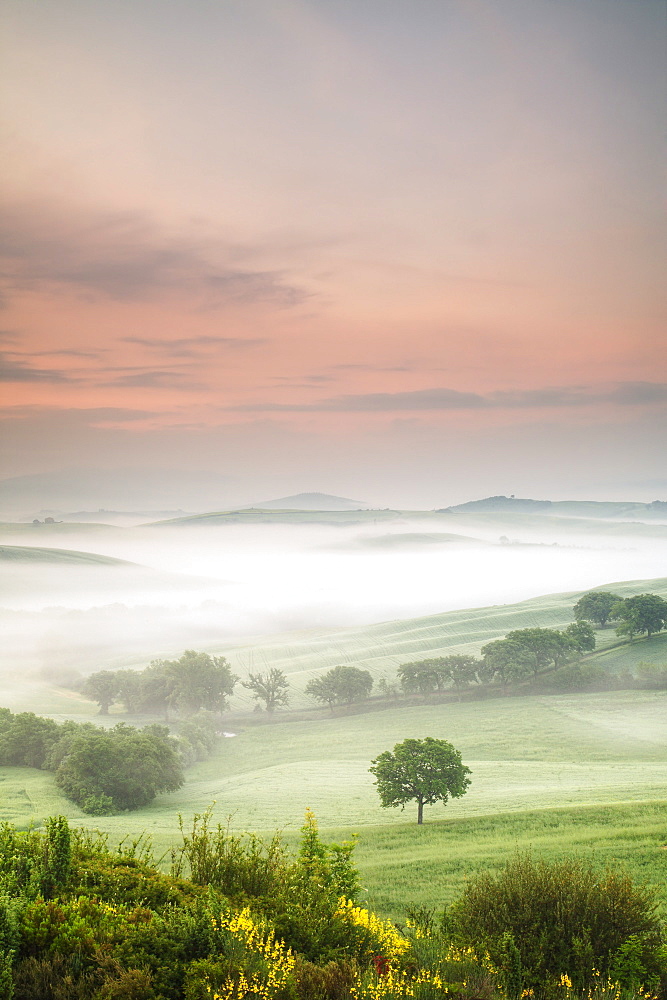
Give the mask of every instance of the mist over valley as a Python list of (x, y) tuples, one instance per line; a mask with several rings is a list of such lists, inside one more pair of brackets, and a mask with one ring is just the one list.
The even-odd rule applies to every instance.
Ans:
[(458, 609), (510, 604), (550, 593), (582, 591), (623, 580), (649, 580), (663, 575), (667, 564), (667, 525), (647, 516), (645, 521), (579, 516), (600, 505), (570, 504), (570, 516), (509, 510), (477, 510), (475, 504), (442, 511), (342, 510), (330, 500), (331, 510), (254, 508), (179, 517), (135, 525), (76, 522), (4, 523), (0, 529), (0, 557), (4, 570), (0, 601), (5, 638), (0, 676), (7, 698), (16, 703), (16, 663), (20, 661), (22, 682), (127, 666), (139, 669), (158, 656), (173, 656), (183, 648), (201, 648), (226, 655), (231, 646), (252, 638), (301, 630), (345, 628), (442, 613)]

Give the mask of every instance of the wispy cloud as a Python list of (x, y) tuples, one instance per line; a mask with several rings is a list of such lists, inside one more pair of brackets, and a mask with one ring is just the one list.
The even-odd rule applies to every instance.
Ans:
[(204, 353), (209, 353), (221, 350), (240, 351), (249, 350), (263, 345), (267, 342), (266, 338), (250, 338), (246, 339), (230, 337), (204, 335), (179, 339), (129, 337), (123, 338), (124, 342), (146, 348), (174, 358), (195, 358)]
[(25, 363), (12, 352), (0, 352), (0, 381), (7, 383), (70, 383), (74, 381), (68, 373), (55, 369), (35, 367)]
[(164, 415), (156, 411), (119, 407), (102, 407), (74, 408), (64, 409), (47, 405), (24, 405), (11, 407), (7, 406), (0, 408), (0, 418), (6, 421), (15, 420), (48, 419), (52, 426), (55, 421), (66, 426), (73, 424), (87, 424), (92, 425), (107, 421), (120, 422), (142, 421)]
[(12, 207), (5, 211), (0, 233), (4, 247), (5, 290), (9, 292), (33, 287), (63, 287), (116, 300), (140, 301), (153, 299), (171, 289), (194, 296), (200, 306), (210, 308), (229, 302), (253, 303), (265, 301), (284, 306), (294, 305), (305, 298), (305, 294), (286, 279), (281, 272), (239, 267), (235, 260), (239, 250), (222, 242), (190, 235), (174, 235), (161, 230), (148, 215), (136, 212), (98, 214), (32, 203)]
[(413, 371), (412, 367), (405, 365), (387, 367), (369, 364), (355, 363), (342, 363), (331, 366), (331, 370), (336, 371), (350, 371), (373, 372), (402, 372)]
[(570, 386), (514, 391), (498, 391), (486, 394), (463, 392), (447, 388), (436, 388), (389, 393), (350, 394), (307, 403), (261, 403), (244, 405), (236, 408), (244, 411), (265, 412), (365, 412), (432, 411), (504, 408), (510, 409), (527, 408), (574, 407), (608, 403), (624, 405), (648, 405), (667, 401), (667, 383), (627, 382), (604, 388), (587, 386)]
[(203, 388), (203, 384), (192, 379), (189, 374), (184, 372), (160, 371), (146, 369), (110, 378), (101, 384), (107, 387), (141, 388), (198, 389)]

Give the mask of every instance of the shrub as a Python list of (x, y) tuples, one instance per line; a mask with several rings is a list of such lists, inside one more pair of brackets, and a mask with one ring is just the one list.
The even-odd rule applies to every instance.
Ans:
[(636, 680), (637, 686), (641, 689), (658, 690), (667, 690), (667, 664), (658, 664), (651, 662), (641, 661), (636, 668)]
[(214, 887), (230, 897), (256, 897), (268, 895), (277, 890), (289, 861), (279, 833), (267, 843), (254, 834), (235, 835), (219, 824), (213, 829), (210, 824), (212, 811), (210, 807), (205, 813), (194, 815), (190, 834), (185, 832), (182, 816), (178, 815), (183, 844), (172, 852), (172, 874), (179, 877), (187, 870), (189, 879), (197, 885)]
[(549, 677), (544, 679), (542, 686), (560, 691), (604, 690), (614, 686), (614, 682), (606, 670), (598, 664), (578, 663), (573, 663), (560, 668)]
[(80, 732), (71, 738), (67, 752), (56, 770), (56, 781), (66, 796), (86, 810), (89, 806), (97, 816), (106, 811), (110, 799), (115, 811), (139, 808), (149, 803), (160, 792), (177, 790), (183, 782), (183, 772), (167, 728), (154, 725), (138, 730), (121, 723), (110, 730), (96, 728)]
[(471, 877), (462, 896), (450, 909), (448, 915), (455, 934), (463, 941), (479, 949), (488, 950), (494, 963), (501, 968), (507, 968), (507, 934), (511, 935), (519, 951), (524, 985), (537, 991), (563, 974), (570, 975), (576, 989), (581, 989), (593, 982), (594, 970), (607, 974), (614, 965), (616, 957), (631, 938), (637, 942), (645, 983), (649, 983), (659, 964), (660, 932), (652, 890), (634, 884), (625, 872), (608, 869), (602, 873), (589, 862), (574, 857), (552, 862), (536, 860), (529, 854), (518, 854), (497, 874), (483, 872)]

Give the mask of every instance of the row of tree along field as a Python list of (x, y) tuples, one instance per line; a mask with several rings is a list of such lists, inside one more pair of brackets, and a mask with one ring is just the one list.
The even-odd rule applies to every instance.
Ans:
[(363, 905), (353, 842), (339, 844), (322, 841), (313, 813), (307, 812), (296, 853), (288, 850), (278, 834), (265, 841), (253, 834), (233, 835), (225, 827), (212, 825), (210, 813), (195, 816), (190, 828), (181, 823), (181, 839), (172, 852), (170, 872), (159, 870), (144, 839), (111, 847), (103, 835), (70, 828), (63, 816), (48, 819), (43, 830), (19, 831), (7, 823), (0, 830), (0, 996), (5, 1000), (444, 1000), (659, 1000), (667, 988), (667, 951), (652, 889), (634, 882), (621, 868), (603, 869), (590, 860), (569, 857), (550, 862), (532, 854), (517, 854), (500, 870), (471, 873), (461, 897), (432, 911), (407, 907), (401, 924), (393, 924)]
[[(575, 621), (562, 630), (539, 628), (516, 629), (482, 647), (480, 658), (461, 653), (400, 664), (394, 681), (383, 676), (376, 687), (380, 697), (394, 697), (400, 694), (425, 696), (449, 692), (460, 696), (464, 691), (507, 692), (510, 688), (546, 680), (555, 689), (572, 690), (605, 685), (607, 674), (599, 665), (578, 662), (597, 646), (593, 624), (604, 629), (610, 621), (619, 621), (616, 631), (620, 638), (632, 640), (638, 635), (651, 635), (667, 627), (667, 601), (655, 594), (643, 594), (623, 599), (609, 592), (595, 591), (584, 595), (573, 608)], [(168, 720), (172, 713), (184, 718), (202, 709), (222, 714), (239, 679), (225, 658), (187, 649), (178, 660), (155, 660), (144, 670), (99, 671), (86, 678), (81, 691), (100, 705), (100, 714), (106, 715), (113, 703), (121, 703), (129, 714), (158, 715)], [(316, 701), (331, 708), (362, 702), (370, 697), (375, 683), (370, 671), (349, 665), (339, 665), (306, 683), (305, 693)], [(258, 705), (269, 713), (289, 705), (290, 684), (283, 670), (273, 667), (265, 672), (251, 673), (242, 685), (251, 692)], [(647, 664), (638, 668), (637, 676), (623, 682), (656, 688), (667, 684), (667, 671)]]

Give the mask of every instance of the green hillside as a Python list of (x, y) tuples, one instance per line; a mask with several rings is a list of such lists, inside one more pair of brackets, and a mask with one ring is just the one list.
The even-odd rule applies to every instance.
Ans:
[(135, 565), (127, 561), (95, 553), (89, 553), (72, 550), (57, 549), (42, 547), (14, 546), (0, 546), (0, 561), (6, 562), (31, 563), (54, 563), (72, 565), (99, 565), (128, 566)]
[[(383, 676), (393, 680), (398, 665), (412, 660), (463, 652), (478, 655), (482, 645), (516, 629), (532, 627), (562, 628), (573, 620), (572, 607), (582, 593), (578, 591), (541, 596), (515, 604), (469, 609), (354, 628), (303, 631), (283, 634), (221, 650), (227, 656), (236, 672), (242, 675), (277, 667), (285, 672), (292, 686), (292, 707), (303, 708), (313, 705), (302, 693), (309, 679), (337, 664), (349, 664), (369, 670), (376, 680)], [(650, 591), (667, 598), (667, 578), (658, 579), (606, 584), (597, 589), (611, 590), (625, 597)], [(615, 650), (614, 670), (631, 669), (639, 660), (654, 657), (654, 649), (646, 647), (647, 640), (638, 639)], [(619, 641), (612, 628), (596, 631), (598, 649), (616, 646)], [(231, 705), (235, 708), (252, 707), (251, 697), (238, 688)]]
[[(213, 804), (216, 818), (238, 830), (282, 831), (291, 840), (301, 824), (305, 808), (313, 809), (326, 835), (341, 838), (360, 832), (359, 859), (367, 892), (383, 911), (398, 914), (405, 898), (433, 906), (456, 894), (467, 871), (487, 862), (497, 865), (518, 845), (556, 854), (571, 850), (595, 849), (600, 861), (625, 859), (634, 870), (656, 879), (667, 870), (664, 799), (667, 786), (667, 692), (623, 691), (604, 694), (514, 698), (446, 705), (401, 706), (379, 713), (327, 716), (315, 720), (247, 726), (222, 742), (214, 756), (188, 770), (185, 785), (177, 792), (159, 797), (146, 809), (109, 817), (88, 817), (57, 793), (52, 775), (19, 767), (0, 770), (0, 818), (24, 825), (53, 813), (65, 813), (72, 821), (107, 831), (114, 840), (148, 831), (159, 854), (177, 839), (177, 812), (187, 818)], [(450, 739), (472, 771), (472, 784), (464, 798), (427, 808), (424, 828), (417, 829), (415, 808), (382, 810), (368, 768), (372, 757), (407, 737)]]

